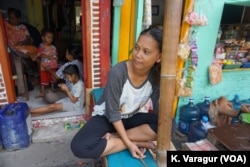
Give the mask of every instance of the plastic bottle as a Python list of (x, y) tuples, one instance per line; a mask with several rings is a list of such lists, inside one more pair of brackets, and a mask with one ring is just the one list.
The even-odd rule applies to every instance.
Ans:
[[(233, 109), (239, 111), (241, 106), (240, 98), (238, 94), (235, 94), (233, 100), (231, 101), (233, 105)], [(239, 121), (238, 117), (233, 117), (231, 121), (232, 125), (234, 123), (238, 123)]]
[(207, 130), (211, 128), (213, 128), (216, 126), (213, 126), (209, 123), (208, 118), (207, 116), (203, 116), (201, 120), (195, 122), (190, 125), (190, 130), (188, 136), (188, 142), (195, 142), (199, 140), (205, 139), (207, 135)]
[(3, 107), (0, 111), (0, 131), (3, 145), (6, 150), (9, 151), (17, 150), (25, 148), (29, 146), (31, 141), (31, 140), (28, 128), (27, 119), (30, 116), (29, 111), (27, 107), (27, 104), (22, 102), (23, 103), (18, 103), (8, 104)]
[(189, 127), (192, 122), (199, 121), (200, 119), (200, 112), (198, 107), (194, 104), (194, 100), (193, 98), (189, 98), (189, 100), (188, 104), (181, 107), (180, 110), (180, 115), (178, 129), (181, 132), (185, 134), (188, 134), (189, 130)]
[(209, 96), (205, 96), (205, 98), (203, 102), (197, 104), (198, 107), (200, 111), (200, 119), (202, 119), (202, 116), (207, 116), (209, 119), (208, 115), (208, 111), (210, 106), (210, 97)]
[(210, 129), (216, 127), (216, 126), (211, 125), (209, 121), (209, 117), (207, 116), (202, 116), (201, 122), (203, 126), (205, 129), (206, 132), (209, 128)]

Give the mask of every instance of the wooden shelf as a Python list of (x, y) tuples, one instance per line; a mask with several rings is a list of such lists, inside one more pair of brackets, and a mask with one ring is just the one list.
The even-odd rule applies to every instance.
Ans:
[(250, 68), (236, 68), (234, 69), (222, 69), (223, 72), (232, 72), (245, 71), (250, 71)]

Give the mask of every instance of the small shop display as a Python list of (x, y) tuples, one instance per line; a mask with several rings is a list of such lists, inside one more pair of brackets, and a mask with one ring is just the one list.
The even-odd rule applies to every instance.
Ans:
[(223, 69), (227, 69), (246, 68), (250, 68), (250, 25), (222, 25), (219, 31), (218, 36), (220, 36), (218, 39), (215, 49), (214, 54), (215, 59), (219, 60), (221, 65)]

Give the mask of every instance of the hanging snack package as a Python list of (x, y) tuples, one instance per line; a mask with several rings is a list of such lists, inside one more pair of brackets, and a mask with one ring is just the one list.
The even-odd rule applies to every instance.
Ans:
[(208, 20), (206, 16), (206, 15), (199, 13), (194, 12), (190, 12), (185, 16), (184, 21), (191, 25), (196, 26), (204, 26), (208, 24)]
[(179, 44), (178, 50), (178, 54), (182, 60), (186, 61), (186, 60), (190, 54), (190, 48), (188, 44)]
[(221, 65), (217, 64), (212, 64), (209, 68), (209, 74), (210, 84), (214, 85), (220, 83), (222, 80), (222, 69)]

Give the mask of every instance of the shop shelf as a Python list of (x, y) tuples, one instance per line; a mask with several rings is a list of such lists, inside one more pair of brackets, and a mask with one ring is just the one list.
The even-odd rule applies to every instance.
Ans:
[(236, 64), (226, 65), (224, 64), (222, 68), (225, 69), (232, 69), (239, 68), (243, 65), (241, 64)]

